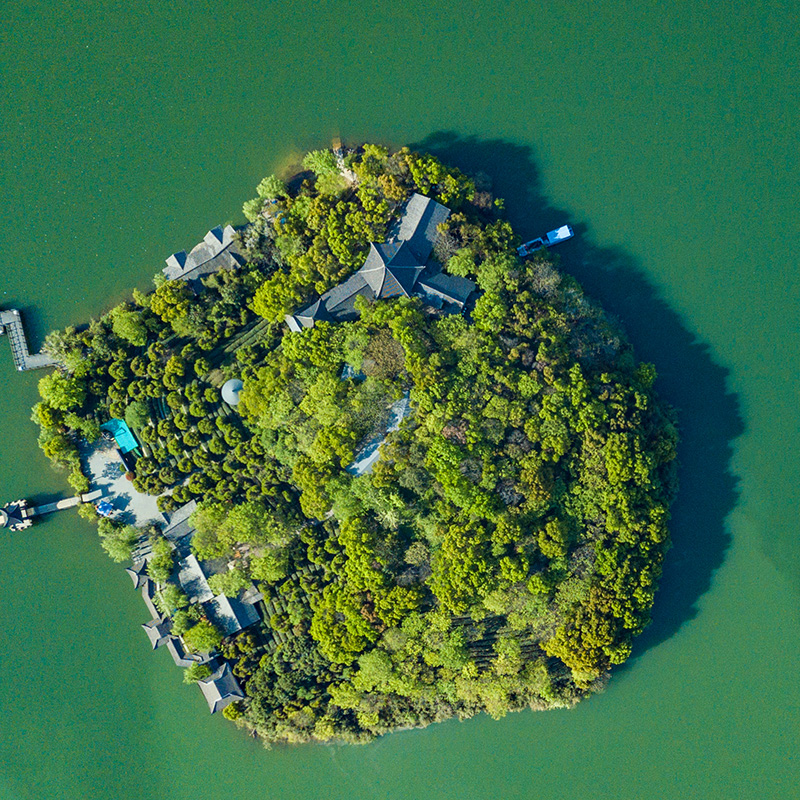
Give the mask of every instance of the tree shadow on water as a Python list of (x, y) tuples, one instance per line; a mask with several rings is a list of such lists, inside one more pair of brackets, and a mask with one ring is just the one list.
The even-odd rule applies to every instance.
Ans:
[(699, 599), (709, 589), (715, 572), (722, 564), (731, 539), (725, 521), (738, 499), (738, 480), (730, 470), (732, 443), (744, 430), (737, 396), (727, 391), (727, 370), (713, 361), (709, 348), (689, 331), (677, 313), (666, 304), (632, 256), (620, 248), (597, 248), (590, 242), (586, 224), (572, 222), (567, 213), (556, 208), (544, 197), (532, 148), (498, 139), (487, 140), (438, 131), (411, 148), (429, 152), (469, 173), (481, 171), (491, 176), (495, 196), (505, 197), (508, 219), (526, 240), (571, 221), (577, 236), (557, 249), (563, 271), (573, 275), (606, 310), (620, 320), (641, 360), (654, 362), (658, 373), (657, 390), (677, 411), (681, 437), (678, 472), (680, 488), (672, 508), (671, 531), (673, 546), (668, 554), (655, 603), (652, 623), (635, 644), (634, 656), (672, 637), (684, 623), (696, 617)]

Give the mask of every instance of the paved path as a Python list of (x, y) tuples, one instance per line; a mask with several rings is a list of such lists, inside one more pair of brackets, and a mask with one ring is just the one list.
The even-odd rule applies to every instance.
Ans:
[(83, 446), (81, 451), (84, 472), (87, 476), (94, 491), (100, 490), (104, 499), (108, 500), (116, 511), (115, 518), (126, 523), (142, 527), (153, 521), (164, 527), (165, 523), (164, 516), (158, 511), (156, 498), (137, 491), (126, 477), (126, 470), (115, 444), (101, 438), (91, 445)]
[(14, 363), (18, 371), (22, 371), (55, 366), (57, 362), (45, 353), (30, 354), (26, 337), (22, 324), (20, 312), (14, 309), (4, 311), (0, 311), (0, 324), (5, 328), (5, 332), (8, 336), (11, 347)]
[(357, 477), (370, 472), (374, 464), (380, 458), (380, 447), (391, 432), (397, 431), (402, 421), (411, 411), (408, 391), (406, 391), (401, 399), (394, 402), (389, 409), (389, 421), (384, 433), (375, 436), (361, 447), (354, 457), (354, 461), (346, 468), (347, 472)]

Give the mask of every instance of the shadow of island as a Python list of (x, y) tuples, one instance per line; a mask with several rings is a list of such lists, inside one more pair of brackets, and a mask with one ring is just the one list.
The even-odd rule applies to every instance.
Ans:
[(708, 345), (698, 340), (685, 326), (677, 313), (663, 300), (631, 255), (619, 248), (597, 248), (588, 240), (586, 224), (572, 222), (567, 213), (552, 205), (543, 194), (532, 148), (498, 139), (482, 139), (442, 130), (409, 147), (431, 153), (468, 173), (485, 172), (491, 179), (495, 195), (505, 199), (508, 219), (525, 241), (570, 221), (577, 236), (558, 247), (562, 270), (572, 276), (614, 317), (619, 319), (640, 360), (654, 363), (658, 373), (656, 387), (661, 397), (676, 408), (681, 436), (678, 473), (679, 491), (672, 507), (671, 532), (673, 546), (666, 559), (654, 607), (652, 623), (636, 641), (633, 658), (675, 635), (684, 623), (696, 617), (699, 599), (710, 587), (713, 575), (723, 562), (731, 538), (725, 521), (738, 499), (738, 480), (731, 471), (732, 442), (745, 431), (737, 396), (727, 389), (728, 370), (713, 361)]

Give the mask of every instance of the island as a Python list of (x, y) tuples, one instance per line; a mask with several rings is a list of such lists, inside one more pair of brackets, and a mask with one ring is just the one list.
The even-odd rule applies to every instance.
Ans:
[[(41, 448), (54, 465), (67, 470), (79, 513), (96, 522), (101, 546), (126, 568), (151, 617), (142, 626), (152, 648), (166, 648), (209, 705), (265, 743), (364, 742), (389, 732), (485, 712), (498, 719), (513, 710), (569, 707), (602, 688), (648, 622), (668, 541), (669, 506), (676, 490), (677, 430), (673, 413), (654, 393), (655, 367), (637, 361), (623, 332), (559, 267), (551, 246), (573, 236), (569, 225), (522, 245), (485, 175), (470, 176), (428, 154), (367, 144), (348, 149), (338, 145), (308, 153), (291, 181), (267, 176), (244, 206), (247, 225), (214, 227), (194, 249), (171, 254), (149, 294), (141, 291), (87, 324), (48, 334), (40, 359), (19, 348), (19, 369), (56, 365), (39, 383), (41, 400), (33, 410)], [(24, 501), (14, 501), (3, 514), (10, 528), (22, 531), (29, 516)]]

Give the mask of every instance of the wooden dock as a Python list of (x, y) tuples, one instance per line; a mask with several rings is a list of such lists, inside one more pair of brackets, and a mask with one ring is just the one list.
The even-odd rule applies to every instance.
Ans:
[(14, 363), (18, 371), (24, 371), (55, 366), (57, 362), (51, 357), (45, 353), (30, 354), (19, 310), (10, 309), (0, 312), (0, 333), (5, 333), (8, 337), (11, 348)]

